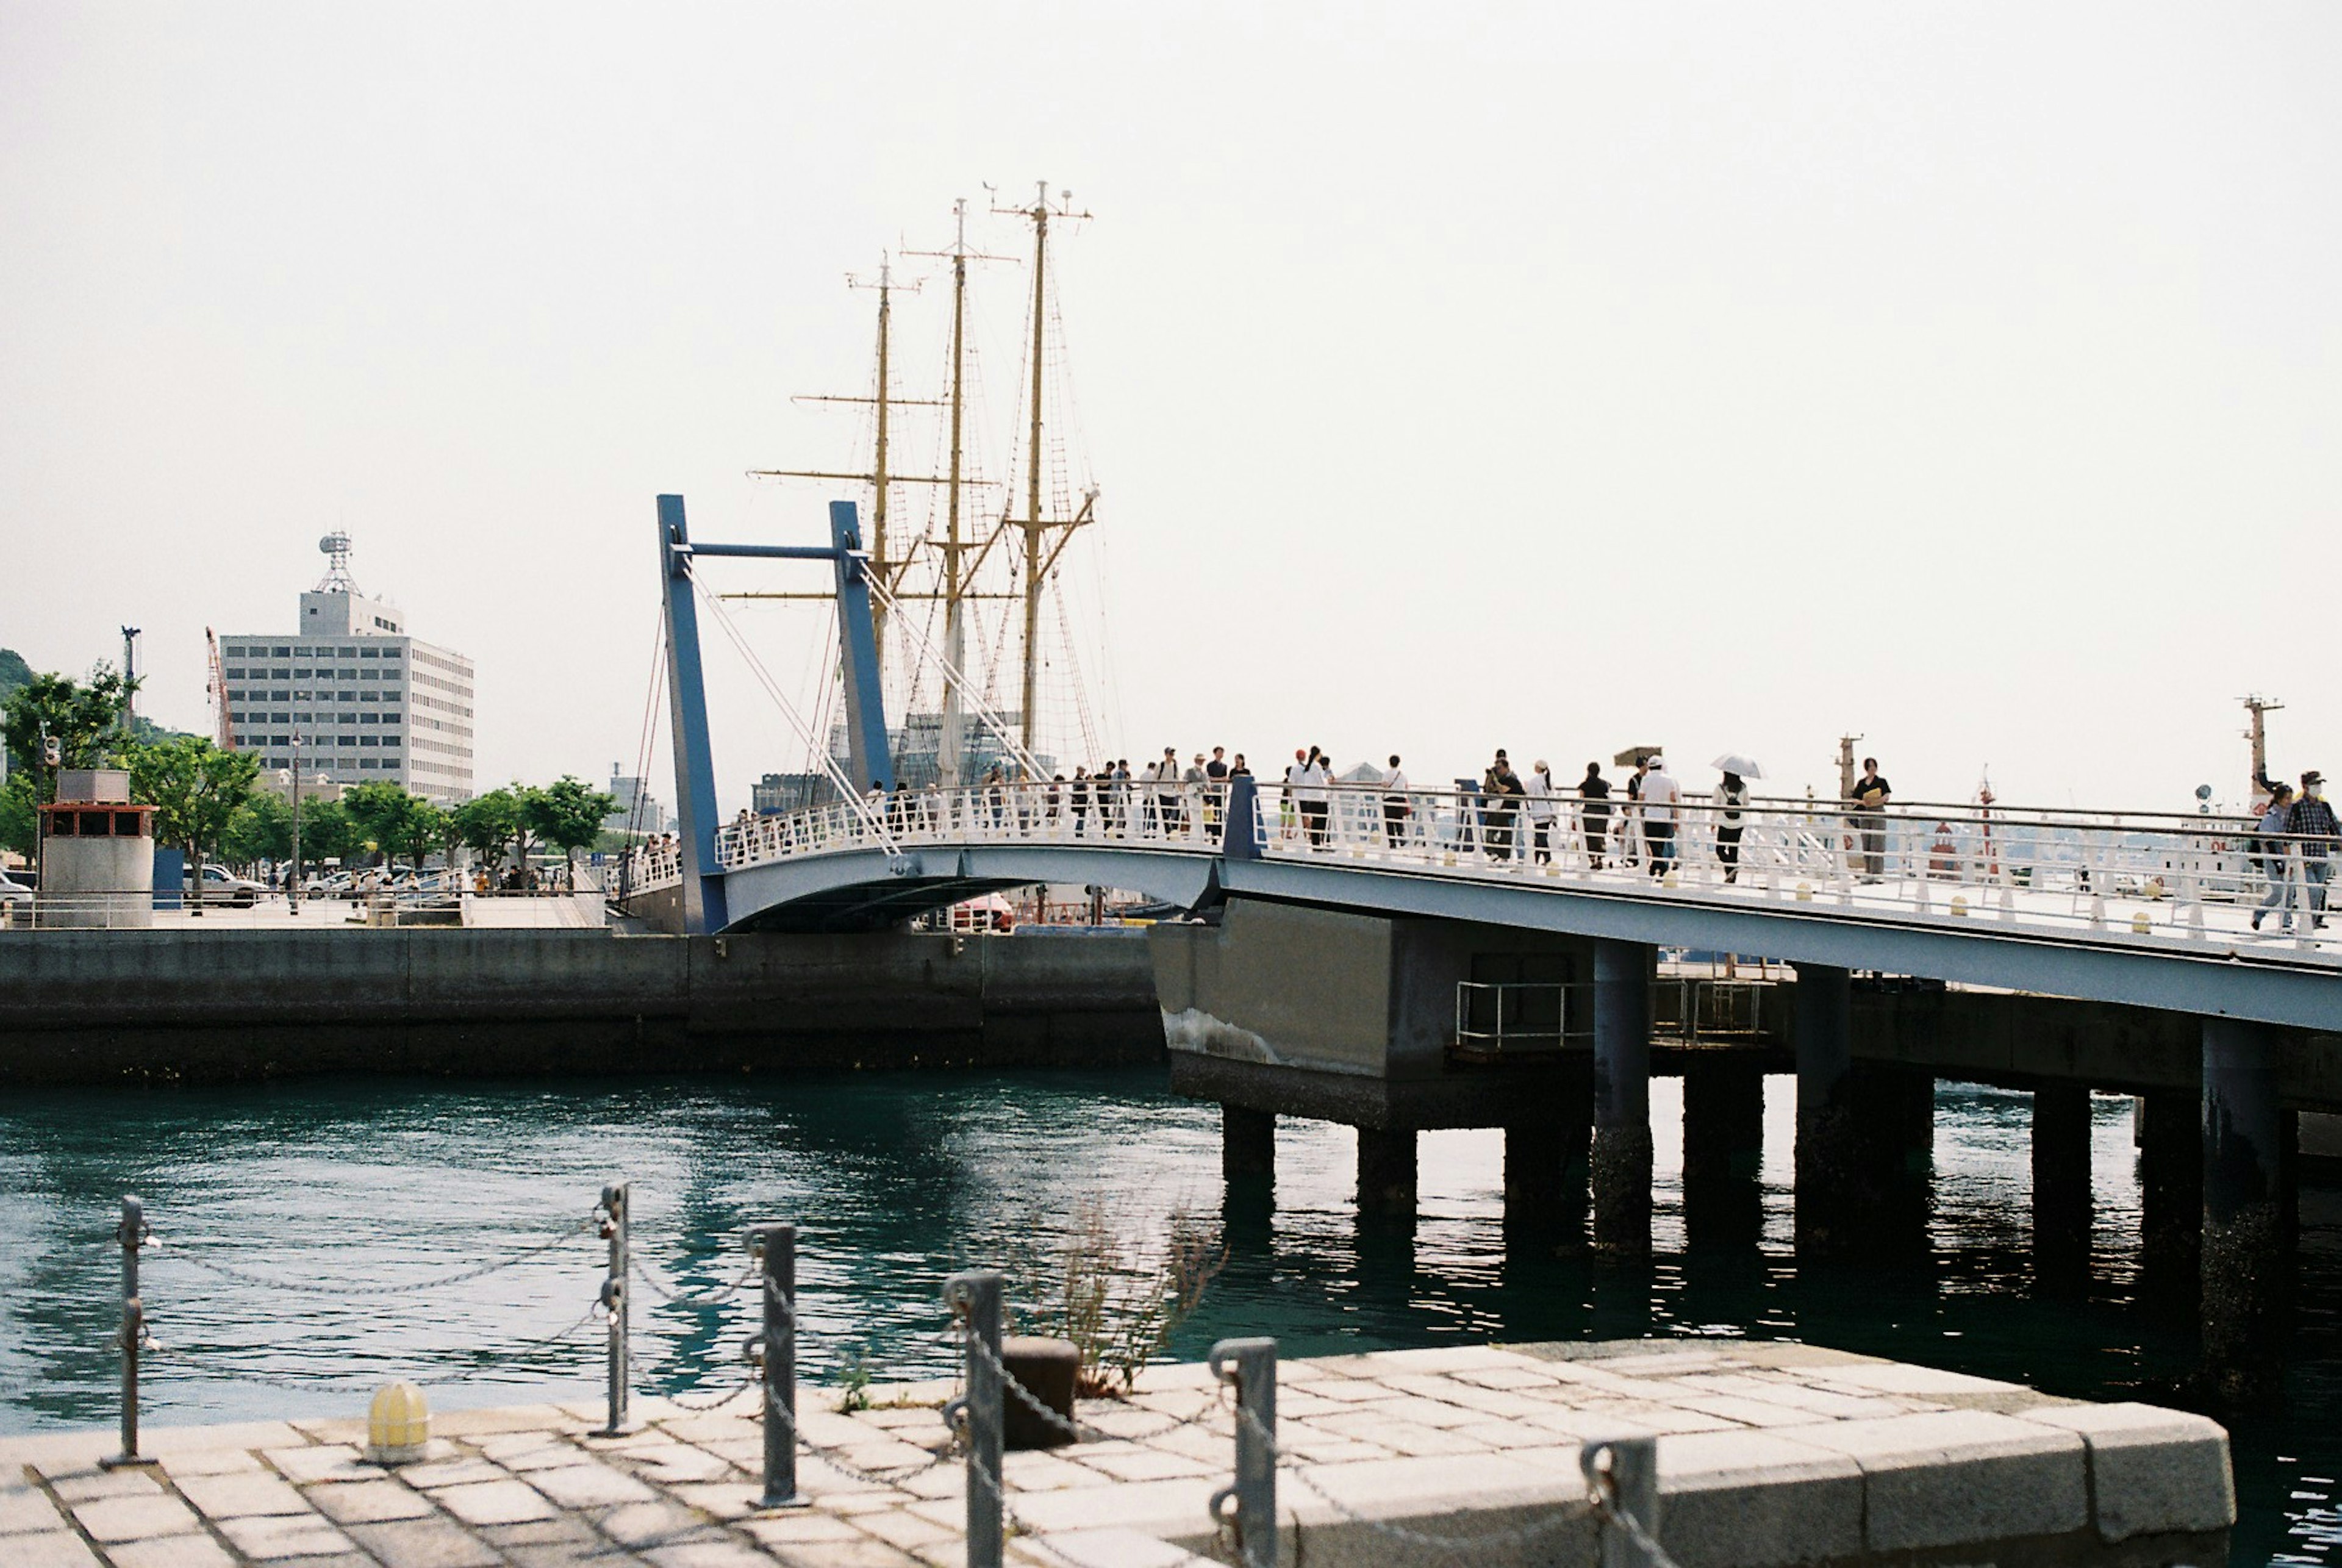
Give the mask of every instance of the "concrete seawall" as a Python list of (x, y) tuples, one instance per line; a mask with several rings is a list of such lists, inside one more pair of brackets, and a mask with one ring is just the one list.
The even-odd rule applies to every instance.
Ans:
[(1141, 934), (956, 938), (946, 935), (637, 937), (555, 931), (33, 932), (0, 938), (0, 1083), (17, 1085), (229, 1081), (354, 1072), (450, 1074), (613, 1074), (928, 1065), (1096, 1065), (1161, 1061), (1164, 1037)]

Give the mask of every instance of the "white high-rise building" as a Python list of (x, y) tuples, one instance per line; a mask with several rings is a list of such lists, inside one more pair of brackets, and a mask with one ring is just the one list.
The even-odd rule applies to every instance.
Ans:
[(337, 530), (319, 543), (332, 563), (325, 580), (300, 596), (300, 618), (293, 634), (235, 634), (219, 639), (224, 683), (236, 747), (260, 755), (265, 769), (293, 767), (295, 735), (300, 736), (299, 764), (305, 778), (321, 774), (344, 785), (385, 778), (442, 805), (459, 803), (474, 794), (474, 666), (466, 657), (406, 635), (402, 612), (360, 593), (348, 570), (350, 538)]

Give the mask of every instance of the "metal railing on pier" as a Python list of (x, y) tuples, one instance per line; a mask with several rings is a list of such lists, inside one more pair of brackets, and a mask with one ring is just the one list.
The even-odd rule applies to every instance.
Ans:
[[(1208, 1355), (1215, 1388), (1184, 1411), (1155, 1411), (1161, 1423), (1141, 1432), (1118, 1418), (1109, 1432), (1080, 1420), (1073, 1403), (1047, 1399), (1019, 1379), (1002, 1346), (1006, 1283), (995, 1270), (961, 1271), (942, 1283), (943, 1323), (959, 1346), (959, 1393), (939, 1408), (939, 1428), (919, 1459), (896, 1465), (864, 1465), (847, 1448), (810, 1438), (798, 1419), (797, 1358), (804, 1325), (798, 1312), (796, 1226), (767, 1221), (745, 1227), (742, 1268), (727, 1283), (700, 1293), (668, 1289), (633, 1246), (631, 1186), (612, 1183), (591, 1212), (495, 1259), (365, 1291), (365, 1300), (451, 1289), (561, 1252), (591, 1236), (606, 1243), (603, 1268), (576, 1322), (477, 1364), (480, 1373), (507, 1366), (520, 1353), (556, 1351), (601, 1323), (606, 1418), (596, 1434), (613, 1437), (634, 1429), (630, 1398), (640, 1371), (632, 1354), (630, 1300), (637, 1282), (667, 1305), (709, 1313), (755, 1309), (755, 1328), (741, 1340), (744, 1375), (702, 1397), (668, 1395), (683, 1410), (711, 1413), (758, 1398), (738, 1413), (763, 1425), (761, 1488), (743, 1503), (756, 1512), (806, 1506), (797, 1463), (806, 1454), (857, 1486), (899, 1490), (918, 1475), (956, 1463), (965, 1467), (964, 1553), (970, 1568), (1001, 1568), (1010, 1530), (1051, 1557), (1068, 1561), (1017, 1511), (1018, 1493), (1003, 1468), (1012, 1400), (1020, 1420), (1066, 1442), (1146, 1440), (1196, 1426), (1228, 1444), (1230, 1482), (1210, 1495), (1205, 1523), (1244, 1568), (1272, 1568), (1278, 1563), (1279, 1479), (1289, 1478), (1336, 1523), (1398, 1545), (1441, 1553), (1478, 1553), (1534, 1543), (1593, 1514), (1604, 1533), (1607, 1563), (1674, 1568), (1656, 1536), (1659, 1526), (1656, 1439), (1646, 1435), (1585, 1442), (1580, 1457), (1587, 1486), (1582, 1508), (1559, 1501), (1519, 1526), (1449, 1535), (1404, 1526), (1357, 1508), (1318, 1482), (1307, 1462), (1279, 1447), (1276, 1423), (1277, 1342), (1266, 1338), (1222, 1339)], [(137, 1196), (125, 1196), (115, 1236), (122, 1254), (120, 1451), (102, 1462), (110, 1468), (155, 1463), (140, 1450), (141, 1378), (158, 1352), (165, 1368), (189, 1353), (164, 1351), (154, 1333), (153, 1298), (166, 1321), (171, 1309), (141, 1277), (151, 1253), (241, 1283), (302, 1294), (351, 1296), (350, 1284), (248, 1266), (235, 1250), (212, 1243), (165, 1246)], [(279, 1380), (235, 1371), (236, 1379), (305, 1393), (351, 1385)], [(412, 1379), (430, 1386), (466, 1381), (461, 1373)], [(706, 1539), (706, 1526), (696, 1523), (676, 1538)], [(632, 1541), (645, 1552), (665, 1543)]]

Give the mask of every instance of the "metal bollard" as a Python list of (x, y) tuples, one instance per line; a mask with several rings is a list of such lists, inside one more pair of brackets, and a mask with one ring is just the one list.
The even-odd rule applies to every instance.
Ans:
[(600, 1233), (608, 1241), (607, 1268), (599, 1298), (607, 1314), (607, 1422), (600, 1435), (616, 1436), (626, 1432), (628, 1409), (628, 1273), (630, 1263), (628, 1231), (629, 1183), (620, 1183), (604, 1187), (601, 1199), (604, 1219)]
[(952, 1276), (946, 1283), (944, 1301), (965, 1319), (968, 1343), (966, 1371), (966, 1393), (945, 1407), (946, 1420), (964, 1417), (968, 1448), (966, 1494), (966, 1559), (968, 1568), (1001, 1568), (1003, 1547), (1002, 1458), (1004, 1441), (1004, 1390), (998, 1368), (1002, 1336), (1002, 1276), (995, 1271), (974, 1271)]
[(1599, 1511), (1632, 1520), (1642, 1531), (1641, 1538), (1612, 1518), (1602, 1519), (1600, 1568), (1661, 1568), (1665, 1560), (1654, 1551), (1660, 1520), (1656, 1437), (1642, 1436), (1587, 1442), (1581, 1448), (1580, 1465)]
[(764, 1493), (756, 1506), (765, 1509), (808, 1507), (796, 1484), (795, 1263), (796, 1227), (791, 1223), (773, 1223), (754, 1227), (749, 1235), (759, 1260), (763, 1299), (763, 1329), (760, 1343), (764, 1393)]
[[(1275, 1441), (1277, 1343), (1272, 1337), (1223, 1340), (1213, 1346), (1207, 1363), (1216, 1378), (1236, 1389), (1238, 1413), (1235, 1425), (1235, 1484), (1214, 1493), (1208, 1506), (1216, 1523), (1233, 1523), (1236, 1548), (1246, 1568), (1274, 1568), (1277, 1561), (1276, 1485)], [(1236, 1507), (1232, 1522), (1225, 1510), (1232, 1498)]]
[(145, 1335), (138, 1256), (147, 1233), (140, 1198), (126, 1193), (122, 1200), (116, 1235), (122, 1248), (122, 1318), (118, 1342), (122, 1355), (121, 1373), (120, 1453), (99, 1461), (103, 1469), (154, 1463), (154, 1459), (139, 1454), (139, 1355)]

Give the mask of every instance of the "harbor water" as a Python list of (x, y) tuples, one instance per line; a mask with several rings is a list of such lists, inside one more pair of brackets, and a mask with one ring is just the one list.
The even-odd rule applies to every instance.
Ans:
[[(444, 1407), (597, 1395), (606, 1336), (596, 1307), (606, 1251), (589, 1225), (605, 1183), (630, 1182), (641, 1281), (632, 1305), (638, 1389), (713, 1395), (741, 1385), (756, 1293), (739, 1291), (746, 1225), (778, 1218), (799, 1224), (803, 1376), (816, 1382), (947, 1373), (955, 1355), (937, 1287), (957, 1267), (998, 1266), (1037, 1328), (1072, 1244), (1099, 1217), (1137, 1268), (1182, 1224), (1204, 1227), (1226, 1263), (1165, 1353), (1192, 1360), (1221, 1335), (1270, 1333), (1293, 1355), (1460, 1342), (1690, 1334), (1802, 1339), (2020, 1382), (2076, 1397), (2177, 1400), (2193, 1353), (2189, 1329), (2137, 1299), (2136, 1176), (2127, 1100), (2096, 1103), (2096, 1254), (2087, 1294), (2036, 1294), (2030, 1253), (2028, 1096), (1967, 1085), (1939, 1087), (1929, 1256), (1897, 1267), (1800, 1266), (1790, 1245), (1791, 1083), (1769, 1081), (1761, 1245), (1687, 1252), (1681, 1220), (1678, 1081), (1654, 1080), (1657, 1255), (1627, 1268), (1505, 1245), (1498, 1133), (1425, 1134), (1414, 1224), (1362, 1223), (1354, 1207), (1354, 1134), (1336, 1125), (1281, 1124), (1274, 1208), (1225, 1200), (1216, 1108), (1168, 1096), (1160, 1070), (489, 1084), (381, 1080), (181, 1091), (17, 1093), (0, 1104), (0, 1434), (110, 1424), (117, 1409), (118, 1196), (138, 1193), (161, 1246), (145, 1255), (144, 1295), (155, 1338), (145, 1405), (151, 1424), (356, 1412), (383, 1380), (413, 1377)], [(2342, 1194), (2303, 1193), (2300, 1324), (2283, 1414), (2233, 1418), (2241, 1508), (2233, 1562), (2326, 1562), (2342, 1535), (2335, 1513), (2342, 1444)]]

